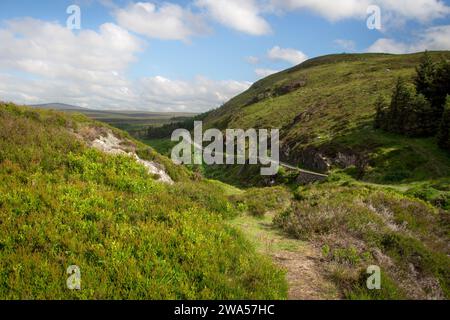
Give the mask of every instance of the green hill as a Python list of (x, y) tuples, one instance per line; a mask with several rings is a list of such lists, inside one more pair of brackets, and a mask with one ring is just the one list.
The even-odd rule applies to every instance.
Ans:
[[(170, 160), (161, 156), (146, 146), (132, 139), (125, 133), (89, 119), (79, 114), (64, 114), (53, 111), (37, 110), (1, 103), (0, 111), (0, 299), (278, 299), (286, 297), (286, 286), (283, 272), (275, 267), (269, 260), (257, 254), (251, 244), (237, 231), (226, 222), (239, 213), (238, 208), (226, 198), (223, 185), (197, 178), (183, 168), (174, 166)], [(66, 287), (67, 268), (72, 265), (80, 266), (82, 291), (71, 291)], [(147, 168), (125, 152), (133, 152), (143, 161), (166, 171), (175, 184), (158, 183), (159, 175), (149, 173)], [(109, 154), (90, 147), (104, 138), (106, 148), (109, 140), (121, 142)]]
[[(389, 96), (398, 77), (403, 77), (411, 82), (423, 53), (404, 55), (370, 54), (346, 54), (325, 56), (307, 61), (295, 67), (268, 77), (256, 83), (247, 91), (231, 100), (222, 107), (203, 116), (207, 127), (226, 128), (281, 128), (281, 139), (282, 157), (284, 161), (307, 169), (323, 172), (333, 169), (348, 169), (348, 173), (356, 178), (375, 183), (402, 184), (447, 179), (450, 174), (450, 158), (449, 154), (437, 148), (434, 139), (411, 139), (374, 130), (375, 102), (380, 95)], [(430, 52), (431, 57), (436, 61), (443, 59), (450, 59), (450, 52)], [(239, 172), (239, 176), (243, 176), (241, 171), (231, 168), (230, 172)]]
[[(331, 173), (326, 180), (302, 187), (293, 173), (282, 170), (276, 178), (277, 187), (241, 189), (203, 178), (202, 174), (238, 185), (256, 185), (274, 181), (261, 181), (258, 166), (177, 167), (167, 158), (122, 131), (89, 119), (83, 115), (25, 108), (9, 104), (0, 104), (0, 264), (0, 298), (29, 299), (239, 299), (328, 298), (369, 299), (448, 299), (450, 295), (449, 254), (450, 154), (437, 148), (436, 138), (410, 138), (373, 129), (375, 102), (380, 94), (390, 95), (397, 77), (412, 78), (423, 54), (403, 55), (364, 54), (360, 55), (333, 55), (310, 60), (296, 67), (263, 79), (219, 109), (197, 117), (204, 120), (205, 127), (228, 128), (281, 128), (283, 160), (304, 168)], [(71, 291), (66, 288), (67, 269), (71, 264), (81, 267), (82, 291)], [(382, 290), (369, 290), (366, 285), (367, 266), (381, 267)], [(158, 140), (156, 145), (166, 154), (172, 145), (166, 140)], [(433, 59), (450, 58), (449, 52), (432, 52)], [(172, 124), (160, 130), (164, 132), (174, 129)]]

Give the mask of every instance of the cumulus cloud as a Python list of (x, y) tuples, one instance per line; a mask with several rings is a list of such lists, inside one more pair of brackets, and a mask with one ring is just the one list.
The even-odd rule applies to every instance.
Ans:
[(208, 33), (209, 29), (205, 23), (202, 16), (194, 13), (176, 4), (168, 3), (164, 3), (160, 6), (147, 2), (131, 3), (128, 7), (121, 9), (116, 9), (114, 13), (119, 25), (127, 29), (151, 38), (156, 38), (170, 40), (181, 40), (186, 41), (193, 36)]
[(444, 26), (438, 26), (429, 28), (421, 35), (417, 37), (413, 43), (409, 43), (399, 42), (392, 39), (383, 38), (378, 40), (367, 49), (368, 52), (387, 53), (398, 54), (418, 52), (428, 50), (450, 50), (450, 25), (446, 25)]
[(238, 31), (257, 36), (264, 35), (271, 33), (271, 28), (268, 22), (261, 16), (262, 10), (259, 2), (255, 0), (196, 0), (195, 2), (196, 6), (205, 10), (210, 17), (222, 24)]
[(250, 64), (253, 64), (254, 65), (259, 63), (260, 61), (261, 60), (257, 57), (253, 56), (249, 56), (245, 58), (246, 62)]
[(271, 49), (270, 49), (268, 53), (268, 57), (273, 60), (280, 60), (285, 61), (293, 65), (296, 65), (301, 63), (307, 60), (309, 58), (302, 52), (294, 49), (288, 48), (281, 48), (278, 46), (276, 46)]
[(103, 24), (98, 31), (84, 30), (75, 33), (58, 24), (28, 18), (7, 21), (4, 28), (0, 29), (0, 42), (2, 46), (0, 53), (0, 100), (4, 100), (27, 104), (51, 102), (60, 102), (98, 109), (130, 110), (175, 111), (187, 110), (201, 112), (215, 107), (249, 87), (250, 83), (231, 81), (216, 81), (200, 78), (191, 82), (174, 81), (158, 77), (139, 80), (129, 80), (125, 75), (128, 68), (136, 59), (136, 54), (142, 50), (144, 43), (116, 24)]
[(266, 69), (259, 68), (255, 70), (255, 74), (260, 78), (264, 78), (271, 75), (279, 72), (279, 70), (267, 69)]
[[(7, 21), (5, 29), (0, 29), (0, 42), (2, 46), (0, 53), (0, 70), (2, 74), (2, 79), (9, 79), (0, 82), (1, 98), (14, 100), (18, 95), (20, 103), (32, 103), (43, 100), (44, 96), (49, 100), (53, 98), (68, 98), (72, 102), (84, 103), (87, 97), (106, 99), (112, 107), (119, 101), (126, 102), (132, 98), (129, 88), (130, 84), (123, 75), (128, 65), (134, 61), (136, 53), (142, 49), (144, 43), (117, 25), (108, 23), (100, 26), (99, 31), (83, 30), (76, 34), (59, 24), (27, 18)], [(18, 73), (22, 76), (14, 80), (11, 75), (18, 77)], [(16, 84), (12, 89), (11, 84)]]
[(371, 5), (378, 5), (381, 9), (385, 17), (426, 22), (444, 17), (450, 13), (450, 8), (441, 0), (344, 0), (270, 0), (271, 9), (281, 11), (304, 10), (310, 10), (331, 21), (337, 21), (352, 18), (361, 19), (367, 17), (367, 8)]
[(251, 86), (251, 82), (225, 81), (216, 81), (208, 79), (204, 77), (198, 77), (191, 82), (169, 79), (159, 76), (142, 79), (140, 84), (141, 92), (141, 97), (144, 103), (150, 106), (158, 106), (158, 110), (168, 111), (181, 111), (202, 112), (221, 105), (236, 95), (246, 90)]

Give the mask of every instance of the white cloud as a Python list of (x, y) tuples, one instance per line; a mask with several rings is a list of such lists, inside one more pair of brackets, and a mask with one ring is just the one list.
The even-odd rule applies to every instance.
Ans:
[(245, 58), (246, 62), (250, 64), (253, 64), (254, 65), (259, 63), (260, 61), (261, 60), (257, 57), (253, 56), (249, 56)]
[(302, 52), (294, 49), (286, 48), (281, 48), (278, 46), (274, 46), (268, 53), (268, 57), (273, 60), (280, 60), (288, 62), (292, 64), (292, 65), (296, 65), (301, 63), (307, 60), (309, 58)]
[(256, 0), (196, 0), (195, 3), (199, 8), (205, 9), (208, 15), (220, 23), (235, 30), (256, 36), (265, 35), (271, 33), (271, 28), (269, 24), (261, 15), (262, 9)]
[(127, 29), (146, 36), (150, 38), (155, 38), (171, 40), (181, 40), (186, 41), (194, 35), (209, 33), (209, 29), (204, 22), (202, 16), (192, 13), (189, 9), (185, 9), (178, 5), (170, 3), (164, 3), (160, 6), (147, 2), (133, 3), (123, 9), (117, 9), (114, 13), (119, 25)]
[(331, 21), (337, 21), (351, 18), (362, 19), (367, 16), (367, 9), (369, 5), (377, 5), (381, 8), (383, 16), (393, 19), (418, 20), (418, 21), (425, 22), (444, 17), (450, 13), (450, 8), (441, 0), (344, 0), (270, 0), (272, 10), (284, 11), (301, 10), (310, 10), (322, 16)]
[(115, 24), (105, 24), (100, 27), (98, 32), (85, 29), (75, 33), (58, 24), (28, 18), (6, 22), (5, 28), (0, 29), (0, 42), (2, 46), (0, 53), (0, 100), (12, 101), (17, 103), (30, 104), (53, 102), (60, 102), (98, 109), (125, 110), (178, 111), (206, 111), (221, 104), (249, 87), (251, 83), (232, 81), (217, 81), (201, 78), (190, 81), (174, 81), (160, 77), (148, 78), (140, 80), (128, 80), (125, 75), (128, 68), (135, 60), (135, 56), (143, 48), (143, 43), (125, 30)]
[(271, 75), (279, 72), (279, 70), (267, 69), (257, 69), (256, 68), (255, 73), (259, 78), (264, 78)]
[(397, 54), (418, 52), (428, 50), (450, 50), (450, 25), (443, 26), (438, 26), (429, 28), (412, 43), (398, 42), (392, 39), (383, 38), (378, 40), (367, 49), (368, 52), (374, 52), (381, 53), (379, 52)]
[(272, 9), (284, 11), (303, 10), (310, 10), (324, 17), (329, 20), (334, 21), (355, 17), (362, 18), (366, 15), (366, 11), (369, 1), (367, 0), (338, 0), (340, 1), (332, 0), (271, 0)]
[(345, 39), (336, 39), (334, 42), (334, 44), (343, 49), (347, 51), (351, 52), (355, 51), (356, 47), (356, 43), (354, 41)]
[(402, 43), (394, 41), (396, 40), (383, 38), (378, 40), (367, 49), (368, 52), (377, 53), (386, 53), (399, 54), (406, 53), (410, 51), (409, 45)]
[(181, 111), (202, 112), (221, 105), (236, 95), (248, 89), (252, 84), (248, 82), (228, 81), (216, 81), (208, 79), (204, 77), (198, 77), (190, 82), (178, 80), (172, 80), (159, 76), (142, 79), (140, 86), (143, 103), (150, 107), (158, 106), (158, 110), (167, 111)]
[(143, 43), (120, 27), (110, 23), (101, 25), (98, 32), (87, 30), (82, 30), (76, 34), (61, 25), (28, 18), (9, 21), (5, 22), (6, 28), (0, 30), (0, 42), (2, 46), (0, 53), (0, 70), (3, 79), (8, 79), (8, 83), (0, 81), (1, 99), (14, 100), (19, 97), (17, 101), (23, 103), (32, 103), (43, 100), (52, 101), (56, 99), (66, 99), (72, 103), (85, 104), (87, 97), (91, 97), (91, 103), (103, 103), (98, 105), (102, 108), (104, 103), (111, 107), (117, 106), (120, 100), (124, 105), (133, 98), (129, 90), (130, 84), (123, 75), (128, 65), (135, 61), (135, 55), (142, 49)]

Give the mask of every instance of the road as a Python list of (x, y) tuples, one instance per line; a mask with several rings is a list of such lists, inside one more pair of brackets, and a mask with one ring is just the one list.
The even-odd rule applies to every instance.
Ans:
[[(329, 177), (328, 176), (328, 175), (311, 171), (305, 170), (289, 164), (282, 162), (276, 161), (272, 159), (268, 158), (265, 158), (258, 156), (258, 160), (267, 164), (270, 163), (275, 164), (279, 163), (278, 164), (282, 167), (302, 173), (323, 178)], [(192, 142), (195, 148), (199, 149), (203, 151), (204, 151), (204, 148), (194, 142)], [(216, 154), (224, 156), (226, 157), (228, 155), (225, 153), (218, 153)]]

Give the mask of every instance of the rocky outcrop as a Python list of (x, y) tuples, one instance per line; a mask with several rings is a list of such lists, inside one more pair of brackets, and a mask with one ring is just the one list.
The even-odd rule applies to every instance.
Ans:
[(96, 149), (109, 154), (118, 155), (125, 155), (129, 156), (133, 158), (147, 169), (148, 173), (156, 177), (159, 182), (170, 184), (174, 183), (170, 176), (166, 172), (164, 167), (156, 162), (144, 160), (139, 158), (139, 157), (126, 141), (120, 139), (115, 136), (111, 131), (107, 130), (107, 131), (102, 133), (102, 135), (91, 142), (90, 141), (90, 146)]
[(298, 164), (303, 168), (317, 172), (324, 173), (329, 172), (332, 167), (336, 167), (344, 169), (353, 166), (357, 167), (362, 163), (361, 158), (362, 156), (351, 150), (343, 149), (338, 151), (334, 148), (328, 148), (325, 146), (321, 147), (309, 147), (302, 149), (299, 151), (295, 150), (291, 150), (287, 148), (282, 150), (283, 160), (292, 163)]

